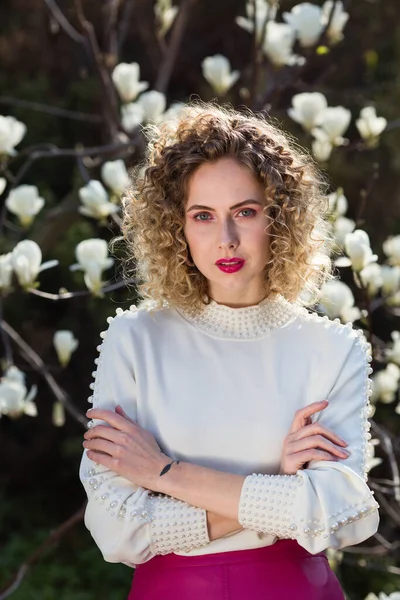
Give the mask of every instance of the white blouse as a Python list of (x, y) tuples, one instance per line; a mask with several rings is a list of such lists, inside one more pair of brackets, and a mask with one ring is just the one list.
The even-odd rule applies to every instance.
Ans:
[[(370, 348), (361, 331), (313, 313), (279, 296), (245, 308), (230, 308), (212, 301), (200, 315), (167, 307), (153, 310), (149, 305), (124, 311), (117, 309), (117, 317), (108, 317), (109, 329), (103, 332), (90, 400), (94, 406), (113, 410), (119, 403), (128, 415), (153, 434), (163, 452), (175, 459), (246, 476), (238, 508), (238, 520), (243, 528), (213, 541), (209, 540), (205, 510), (166, 495), (156, 494), (91, 461), (84, 450), (80, 468), (80, 478), (88, 496), (85, 523), (106, 561), (123, 563), (132, 567), (160, 554), (193, 555), (247, 549), (271, 545), (279, 539), (292, 538), (313, 554), (330, 547), (339, 548), (362, 542), (376, 532), (379, 522), (378, 505), (367, 485), (369, 445)], [(297, 409), (326, 398), (329, 406), (312, 417), (348, 442), (349, 458), (337, 461), (312, 461), (294, 475), (279, 475), (282, 446)]]

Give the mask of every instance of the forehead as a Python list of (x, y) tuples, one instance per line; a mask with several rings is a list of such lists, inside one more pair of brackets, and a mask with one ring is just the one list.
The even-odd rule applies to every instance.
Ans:
[(188, 198), (191, 200), (205, 200), (204, 195), (206, 195), (208, 200), (213, 198), (221, 200), (225, 198), (229, 200), (236, 200), (238, 201), (253, 197), (260, 200), (264, 198), (264, 190), (262, 185), (250, 170), (250, 169), (233, 158), (224, 158), (212, 163), (205, 163), (199, 166), (189, 179), (188, 184)]

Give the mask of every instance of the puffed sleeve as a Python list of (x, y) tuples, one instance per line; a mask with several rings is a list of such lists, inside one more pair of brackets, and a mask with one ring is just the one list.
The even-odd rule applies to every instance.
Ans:
[[(195, 548), (207, 545), (210, 541), (208, 535), (206, 511), (166, 495), (156, 495), (149, 490), (138, 486), (101, 465), (93, 463), (88, 457), (85, 449), (81, 460), (79, 476), (88, 497), (88, 502), (84, 518), (85, 525), (92, 535), (106, 562), (120, 562), (132, 567), (147, 561), (157, 554), (165, 554), (177, 551), (189, 551)], [(90, 386), (94, 394), (88, 399), (95, 407), (114, 410), (118, 402), (132, 419), (136, 419), (137, 408), (136, 401), (136, 383), (133, 369), (132, 344), (132, 320), (135, 315), (126, 311), (108, 319), (110, 325), (107, 332), (102, 332), (103, 343), (98, 346), (99, 356), (95, 361), (98, 370), (93, 373), (95, 380)], [(97, 420), (89, 423), (90, 426), (105, 422)]]
[(313, 555), (330, 547), (341, 548), (363, 542), (377, 531), (379, 520), (378, 506), (367, 484), (367, 455), (370, 425), (368, 421), (370, 414), (369, 397), (371, 393), (369, 376), (372, 371), (370, 364), (369, 346), (361, 331), (352, 330), (352, 345), (328, 397), (329, 406), (319, 413), (318, 419), (322, 425), (333, 431), (349, 443), (345, 449), (351, 453), (347, 459), (336, 461), (310, 461), (306, 468), (298, 470), (295, 475), (267, 475), (254, 473), (246, 478), (241, 491), (238, 520), (246, 528), (275, 535), (279, 538), (293, 538)]

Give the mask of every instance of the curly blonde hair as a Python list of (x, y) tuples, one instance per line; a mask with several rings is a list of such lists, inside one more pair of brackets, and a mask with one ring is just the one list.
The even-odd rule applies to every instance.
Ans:
[(199, 309), (210, 301), (206, 277), (194, 266), (190, 266), (190, 254), (184, 231), (188, 183), (195, 170), (202, 164), (226, 157), (234, 158), (249, 169), (265, 188), (265, 214), (271, 221), (268, 231), (270, 238), (270, 257), (265, 269), (265, 295), (280, 293), (288, 300), (308, 304), (316, 301), (320, 287), (327, 279), (332, 278), (330, 253), (333, 241), (330, 234), (326, 183), (310, 155), (301, 149), (268, 118), (256, 115), (248, 110), (240, 112), (231, 108), (196, 102), (186, 106), (177, 118), (146, 129), (148, 144), (144, 164), (138, 166), (133, 173), (134, 183), (122, 199), (123, 208), (122, 233), (127, 245), (128, 256), (125, 271), (138, 277), (138, 291), (143, 298), (152, 300), (159, 306), (166, 304), (184, 309)]

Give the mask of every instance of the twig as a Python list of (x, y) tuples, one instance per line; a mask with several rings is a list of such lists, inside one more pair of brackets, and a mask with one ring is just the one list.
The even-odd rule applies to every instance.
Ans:
[(118, 13), (120, 8), (121, 0), (106, 0), (104, 10), (105, 20), (105, 36), (107, 48), (107, 66), (110, 68), (116, 65), (118, 58)]
[(58, 23), (63, 30), (67, 33), (67, 35), (77, 43), (83, 44), (85, 39), (83, 35), (78, 32), (71, 24), (62, 12), (54, 0), (44, 0), (47, 6), (53, 17)]
[(392, 472), (393, 477), (394, 495), (396, 501), (400, 503), (400, 476), (399, 469), (394, 452), (393, 445), (389, 435), (384, 429), (383, 427), (378, 425), (374, 420), (372, 423), (372, 427), (378, 434), (383, 442), (384, 448), (388, 456)]
[(52, 375), (44, 362), (31, 346), (25, 342), (22, 338), (5, 320), (0, 322), (0, 326), (13, 341), (19, 346), (21, 353), (34, 369), (43, 376), (57, 400), (63, 404), (72, 417), (86, 429), (87, 427), (87, 420), (72, 403), (71, 400), (65, 391), (61, 388)]
[(125, 3), (119, 25), (118, 38), (118, 56), (121, 53), (123, 45), (125, 42), (129, 28), (130, 18), (133, 10), (134, 0), (125, 0)]
[[(8, 337), (5, 331), (0, 327), (0, 337), (5, 351), (6, 369), (13, 364), (13, 354), (11, 345)], [(0, 293), (0, 324), (3, 320), (3, 298)]]
[[(27, 291), (32, 294), (52, 301), (67, 300), (77, 297), (87, 296), (91, 296), (93, 294), (88, 290), (82, 290), (74, 292), (67, 292), (59, 294), (53, 294), (45, 292), (32, 288)], [(119, 281), (113, 284), (107, 285), (101, 289), (101, 293), (107, 293), (126, 286), (127, 283), (133, 283), (136, 281), (131, 278), (128, 282), (124, 280)]]
[(7, 584), (0, 593), (0, 600), (4, 600), (17, 590), (30, 568), (36, 564), (43, 553), (54, 544), (60, 541), (63, 535), (76, 524), (82, 521), (86, 507), (86, 502), (81, 508), (49, 534), (48, 536), (40, 545), (26, 560), (19, 568), (18, 571), (10, 583)]
[(54, 107), (40, 103), (23, 100), (7, 96), (0, 96), (0, 103), (12, 105), (37, 111), (64, 118), (67, 118), (80, 121), (98, 123), (103, 123), (104, 121), (103, 117), (99, 115), (96, 115)]
[(154, 89), (165, 94), (172, 74), (178, 53), (188, 21), (190, 12), (193, 8), (197, 1), (198, 0), (184, 0), (180, 5), (179, 11), (174, 24), (169, 45), (159, 68), (155, 84)]

